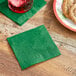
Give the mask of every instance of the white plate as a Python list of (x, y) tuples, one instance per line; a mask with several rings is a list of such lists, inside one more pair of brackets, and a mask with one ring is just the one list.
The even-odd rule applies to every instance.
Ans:
[(67, 28), (75, 32), (76, 32), (76, 24), (72, 23), (74, 22), (64, 16), (62, 10), (62, 6), (63, 0), (54, 0), (53, 7), (53, 8), (55, 15), (61, 24), (65, 26)]

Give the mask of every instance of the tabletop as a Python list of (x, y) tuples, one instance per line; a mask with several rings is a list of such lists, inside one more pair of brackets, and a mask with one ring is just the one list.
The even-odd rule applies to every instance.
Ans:
[[(56, 18), (53, 11), (53, 0), (48, 0), (46, 5), (30, 19), (22, 26), (19, 26), (11, 20), (6, 17), (6, 16), (1, 13), (0, 14), (0, 76), (76, 76), (76, 33), (71, 31), (66, 28), (61, 24), (59, 22)], [(43, 23), (49, 32), (52, 38), (58, 47), (62, 55), (55, 58), (49, 60), (42, 63), (37, 64), (26, 69), (22, 71), (12, 51), (6, 39), (6, 38), (22, 32), (36, 27), (42, 25)]]

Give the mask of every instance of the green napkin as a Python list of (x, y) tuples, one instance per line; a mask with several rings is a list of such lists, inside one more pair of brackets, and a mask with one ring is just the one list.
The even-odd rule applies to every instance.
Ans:
[(34, 0), (33, 7), (27, 12), (22, 14), (16, 13), (13, 12), (9, 9), (7, 0), (0, 0), (0, 12), (1, 12), (7, 16), (9, 18), (21, 26), (23, 24), (28, 20), (42, 8), (46, 3), (44, 0)]
[(0, 0), (0, 4), (4, 2), (6, 0)]
[(12, 37), (8, 38), (7, 39), (16, 57), (22, 69), (22, 70), (29, 67), (33, 65), (47, 60), (55, 57), (61, 55), (61, 54), (58, 49), (54, 42), (53, 41), (44, 25), (42, 25), (34, 29), (32, 29), (30, 30), (16, 35)]

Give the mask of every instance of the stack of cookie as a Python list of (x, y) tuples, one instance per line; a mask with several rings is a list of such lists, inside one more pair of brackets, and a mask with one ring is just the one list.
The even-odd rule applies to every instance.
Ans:
[(62, 5), (62, 9), (63, 13), (66, 17), (70, 19), (76, 24), (76, 0), (64, 0)]

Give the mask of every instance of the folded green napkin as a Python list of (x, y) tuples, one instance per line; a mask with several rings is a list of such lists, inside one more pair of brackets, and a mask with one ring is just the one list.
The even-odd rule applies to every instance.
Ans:
[(9, 0), (0, 0), (0, 12), (1, 12), (7, 16), (9, 18), (21, 26), (23, 24), (28, 20), (42, 8), (46, 3), (44, 0), (34, 0), (33, 6), (28, 12), (21, 14), (12, 12), (9, 8), (8, 6), (8, 2), (7, 1)]
[(54, 42), (53, 41), (44, 25), (42, 25), (38, 27), (22, 33), (16, 35), (12, 37), (8, 38), (7, 39), (16, 57), (22, 69), (22, 70), (29, 67), (33, 65), (47, 60), (55, 57), (61, 55), (61, 54), (58, 49)]
[(0, 4), (4, 2), (6, 0), (0, 0)]

